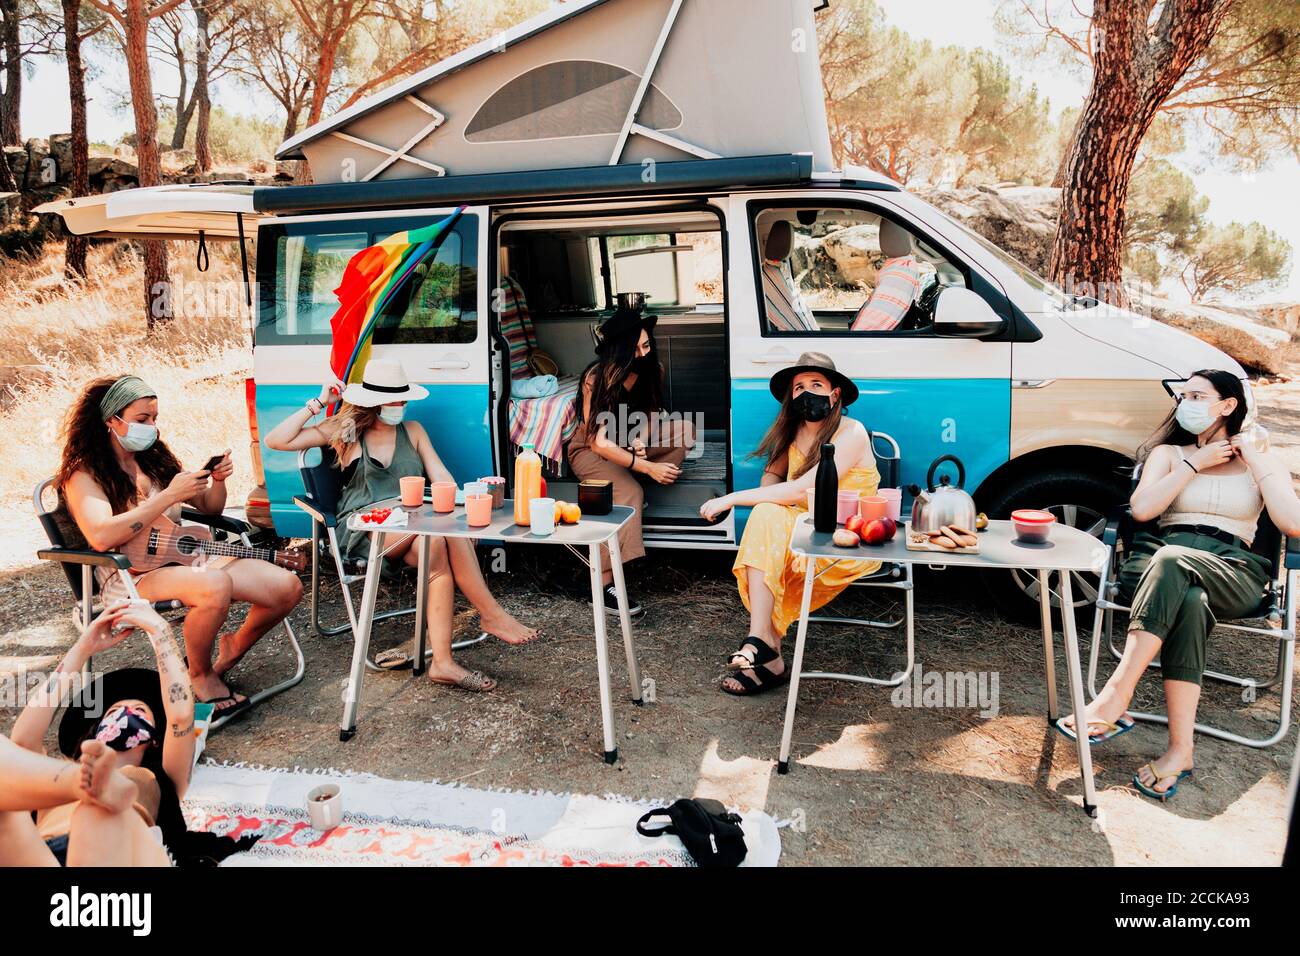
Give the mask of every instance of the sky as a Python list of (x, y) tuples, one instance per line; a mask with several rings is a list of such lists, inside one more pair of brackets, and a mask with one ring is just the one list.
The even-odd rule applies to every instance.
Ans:
[[(1174, 159), (1192, 177), (1199, 191), (1211, 200), (1207, 216), (1215, 223), (1259, 221), (1288, 240), (1294, 251), (1289, 284), (1256, 297), (1256, 302), (1300, 302), (1300, 216), (1296, 216), (1300, 163), (1290, 154), (1252, 176), (1209, 168), (1197, 171), (1199, 157), (1187, 155)], [(1081, 104), (1087, 90), (1086, 79), (1065, 69), (1026, 62), (1009, 50), (994, 25), (995, 0), (877, 0), (888, 20), (914, 36), (942, 45), (990, 49), (1004, 58), (1022, 81), (1037, 83), (1040, 92), (1050, 98), (1054, 111)], [(23, 136), (42, 137), (68, 130), (70, 124), (65, 67), (54, 61), (36, 58), (34, 71), (26, 81), (22, 112)], [(125, 66), (89, 88), (89, 134), (92, 141), (116, 143), (132, 126), (131, 113), (112, 109), (115, 98), (103, 87), (104, 81), (119, 89), (126, 89)], [(232, 111), (279, 118), (275, 101), (228, 79), (216, 87), (214, 101)], [(156, 93), (163, 93), (176, 84), (165, 68), (155, 70)], [(1173, 296), (1184, 297), (1178, 288), (1169, 290)]]

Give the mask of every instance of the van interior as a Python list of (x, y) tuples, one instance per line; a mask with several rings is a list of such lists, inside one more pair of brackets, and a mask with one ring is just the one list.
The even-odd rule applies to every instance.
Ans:
[[(499, 232), (497, 291), (511, 290), (508, 307), (493, 309), (501, 334), (494, 336), (494, 348), (500, 353), (497, 415), (501, 462), (511, 470), (518, 447), (512, 439), (520, 422), (571, 416), (580, 376), (595, 357), (595, 329), (615, 312), (621, 294), (643, 294), (646, 314), (658, 316), (653, 335), (664, 374), (664, 411), (685, 416), (697, 426), (697, 443), (684, 462), (681, 477), (669, 486), (646, 481), (643, 526), (645, 541), (728, 541), (730, 531), (702, 521), (697, 510), (705, 500), (726, 493), (729, 486), (729, 388), (722, 232), (719, 217), (709, 209), (679, 209), (671, 211), (559, 218), (536, 214), (504, 219)], [(560, 389), (542, 398), (507, 397), (513, 356), (516, 378), (533, 376), (539, 369), (520, 370), (519, 336), (527, 334), (527, 345), (553, 360)], [(550, 497), (576, 502), (578, 483), (552, 425), (537, 432), (550, 440), (538, 443)], [(506, 325), (517, 334), (512, 349)], [(529, 329), (519, 330), (520, 314)]]

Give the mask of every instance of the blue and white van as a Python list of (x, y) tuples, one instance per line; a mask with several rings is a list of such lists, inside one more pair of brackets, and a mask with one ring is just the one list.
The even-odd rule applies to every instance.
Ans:
[[(902, 484), (921, 482), (935, 457), (957, 455), (979, 507), (995, 517), (1021, 505), (1050, 509), (1063, 521), (1099, 532), (1102, 517), (1126, 492), (1133, 452), (1169, 411), (1177, 384), (1201, 367), (1245, 372), (1227, 355), (1182, 331), (1066, 295), (976, 233), (885, 178), (862, 170), (832, 171), (824, 133), (809, 135), (821, 106), (816, 57), (787, 52), (788, 25), (812, 27), (812, 0), (759, 0), (779, 29), (766, 31), (746, 17), (737, 43), (769, 45), (758, 82), (775, 83), (764, 104), (740, 95), (725, 121), (711, 99), (704, 122), (690, 126), (697, 59), (727, 55), (710, 45), (696, 51), (695, 33), (711, 36), (736, 0), (579, 0), (400, 84), (285, 143), (281, 156), (308, 159), (317, 185), (278, 188), (226, 185), (156, 187), (47, 204), (77, 234), (244, 240), (254, 301), (253, 375), (248, 388), (253, 440), (316, 395), (326, 376), (335, 288), (349, 258), (361, 248), (466, 207), (420, 286), (380, 326), (371, 355), (401, 361), (410, 379), (430, 387), (431, 399), (411, 407), (459, 482), (513, 471), (512, 427), (533, 410), (510, 395), (512, 354), (499, 320), (503, 292), (525, 306), (536, 346), (571, 380), (593, 357), (592, 328), (610, 314), (620, 293), (642, 293), (654, 314), (668, 410), (696, 416), (704, 441), (675, 485), (648, 487), (644, 523), (648, 546), (734, 549), (747, 519), (744, 508), (709, 526), (697, 514), (704, 499), (759, 483), (763, 463), (749, 456), (778, 411), (767, 380), (804, 351), (827, 352), (862, 391), (852, 416), (896, 438), (902, 452)], [(879, 267), (882, 220), (906, 229), (921, 272), (922, 292), (897, 329), (880, 332), (848, 331)], [(291, 503), (301, 488), (294, 455), (259, 449), (269, 520), (281, 536), (308, 535), (308, 518)], [(600, 29), (629, 43), (628, 15), (645, 20), (645, 46), (628, 52), (623, 66), (575, 59), (568, 46)], [(781, 331), (764, 294), (766, 269), (812, 317), (803, 331)], [(560, 451), (547, 465), (552, 496), (576, 500), (576, 486)], [(800, 114), (748, 142), (754, 109)], [(994, 582), (1011, 594), (1035, 585), (1001, 573)], [(729, 81), (718, 80), (709, 96), (726, 97)]]

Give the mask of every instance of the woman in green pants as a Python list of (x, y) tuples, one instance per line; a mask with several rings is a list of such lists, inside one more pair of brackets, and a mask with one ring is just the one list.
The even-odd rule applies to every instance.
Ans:
[[(1159, 654), (1167, 704), (1169, 744), (1164, 754), (1140, 768), (1133, 779), (1141, 793), (1163, 800), (1174, 794), (1178, 782), (1193, 769), (1193, 734), (1208, 639), (1218, 617), (1233, 618), (1248, 616), (1259, 607), (1269, 578), (1269, 561), (1250, 551), (1261, 511), (1266, 507), (1274, 523), (1285, 536), (1300, 535), (1300, 506), (1287, 465), (1239, 432), (1248, 409), (1242, 383), (1232, 372), (1204, 369), (1188, 379), (1174, 411), (1138, 453), (1143, 473), (1130, 501), (1134, 521), (1157, 523), (1157, 532), (1139, 532), (1119, 574), (1121, 596), (1132, 603), (1126, 646), (1118, 668), (1085, 713), (1088, 735), (1097, 743), (1133, 726), (1125, 712), (1141, 675)], [(1076, 723), (1071, 715), (1059, 723), (1072, 736)]]

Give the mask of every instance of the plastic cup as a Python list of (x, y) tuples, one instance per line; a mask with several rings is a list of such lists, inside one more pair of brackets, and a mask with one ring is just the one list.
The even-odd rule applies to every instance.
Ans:
[(467, 498), (472, 495), (478, 495), (491, 494), (490, 488), (486, 482), (481, 480), (474, 482), (467, 482), (464, 489), (465, 497)]
[(455, 509), (455, 499), (457, 487), (455, 482), (433, 482), (431, 489), (432, 506), (435, 512), (448, 513)]
[(887, 515), (896, 522), (900, 521), (901, 502), (901, 489), (897, 488), (883, 488), (878, 490), (878, 495), (885, 499), (888, 508)]
[(848, 490), (837, 492), (837, 523), (842, 525), (859, 510), (859, 491)]
[(336, 784), (326, 784), (313, 788), (307, 795), (307, 810), (312, 827), (319, 831), (328, 831), (340, 825), (343, 813), (340, 787)]
[(545, 536), (552, 534), (555, 528), (554, 519), (555, 498), (532, 498), (529, 503), (531, 531), (534, 535)]
[(889, 515), (889, 506), (887, 500), (878, 494), (873, 496), (863, 496), (861, 500), (861, 514), (864, 520), (871, 520), (875, 518), (885, 517)]
[(423, 504), (424, 486), (424, 476), (419, 476), (401, 477), (399, 482), (401, 503), (404, 508), (418, 508)]
[(482, 527), (487, 525), (491, 522), (492, 498), (491, 494), (466, 494), (465, 499), (467, 522), (471, 527)]

